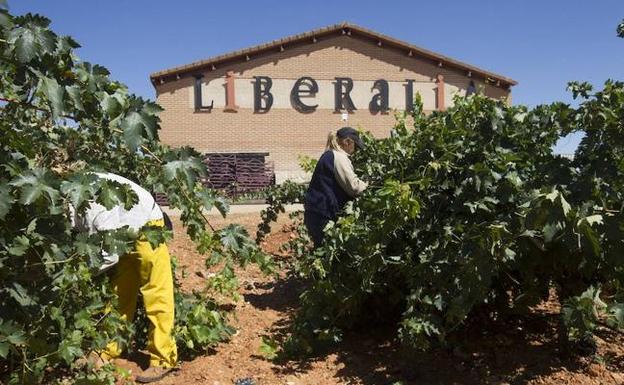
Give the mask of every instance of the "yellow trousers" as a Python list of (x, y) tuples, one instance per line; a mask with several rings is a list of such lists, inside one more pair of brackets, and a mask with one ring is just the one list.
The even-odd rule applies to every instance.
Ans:
[[(170, 257), (167, 246), (163, 242), (154, 250), (145, 238), (141, 237), (136, 242), (135, 250), (121, 257), (116, 267), (111, 280), (114, 290), (118, 296), (119, 314), (131, 323), (134, 318), (139, 292), (142, 294), (147, 317), (150, 321), (147, 348), (150, 353), (150, 366), (173, 367), (177, 361), (177, 348), (172, 335), (174, 324), (174, 305), (173, 282)], [(108, 345), (102, 356), (109, 359), (119, 357), (122, 351), (118, 344), (113, 342)], [(164, 226), (163, 220), (158, 221), (150, 221), (147, 225), (158, 226)]]

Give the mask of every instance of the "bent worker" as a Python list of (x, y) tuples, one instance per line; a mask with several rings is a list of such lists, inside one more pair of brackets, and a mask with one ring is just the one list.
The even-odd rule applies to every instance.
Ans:
[(304, 222), (316, 248), (323, 243), (323, 230), (329, 221), (335, 221), (338, 214), (343, 208), (346, 203), (362, 193), (367, 188), (367, 183), (358, 178), (349, 157), (358, 149), (363, 149), (363, 144), (358, 131), (350, 127), (342, 127), (336, 133), (330, 132), (328, 136), (326, 148), (316, 166), (308, 189), (305, 196), (304, 215)]
[[(104, 263), (100, 270), (111, 270), (111, 281), (114, 291), (118, 297), (118, 310), (122, 317), (129, 322), (133, 322), (139, 291), (142, 295), (146, 314), (150, 322), (147, 348), (150, 358), (150, 367), (134, 379), (138, 382), (146, 383), (159, 380), (172, 370), (177, 361), (177, 349), (172, 334), (174, 323), (174, 302), (173, 281), (170, 257), (166, 244), (162, 243), (154, 249), (144, 236), (139, 236), (132, 251), (120, 257), (108, 254), (104, 255)], [(146, 225), (163, 227), (166, 218), (150, 193), (135, 183), (121, 176), (109, 173), (95, 173), (98, 177), (130, 186), (138, 198), (138, 202), (127, 211), (121, 204), (108, 210), (102, 205), (92, 202), (83, 215), (73, 217), (76, 229), (91, 233), (117, 229), (127, 226), (137, 232)], [(115, 359), (121, 355), (121, 348), (115, 343), (110, 343), (100, 355), (103, 360)]]

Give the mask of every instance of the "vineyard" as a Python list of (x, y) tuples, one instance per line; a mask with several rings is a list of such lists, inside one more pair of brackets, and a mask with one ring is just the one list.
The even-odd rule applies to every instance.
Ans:
[[(284, 312), (282, 328), (253, 331), (262, 342), (257, 353), (282, 368), (331, 351), (342, 342), (357, 346), (349, 332), (367, 336), (389, 335), (397, 350), (387, 353), (398, 360), (449, 351), (459, 360), (466, 360), (462, 347), (468, 333), (491, 329), (504, 336), (504, 326), (530, 322), (539, 307), (547, 306), (557, 347), (549, 353), (563, 357), (601, 357), (597, 334), (613, 333), (615, 342), (624, 324), (624, 82), (608, 80), (597, 92), (587, 83), (573, 82), (568, 86), (579, 106), (557, 103), (535, 107), (513, 106), (478, 95), (457, 97), (449, 110), (425, 115), (418, 96), (411, 114), (398, 116), (390, 137), (381, 140), (364, 133), (367, 148), (353, 158), (356, 171), (371, 186), (326, 228), (325, 244), (313, 250), (299, 214), (293, 213), (285, 224), (280, 217), (286, 203), (303, 203), (305, 186), (288, 183), (267, 190), (268, 209), (249, 227), (206, 215), (214, 207), (226, 218), (229, 206), (222, 192), (205, 187), (207, 171), (203, 156), (192, 148), (170, 148), (158, 141), (160, 106), (131, 94), (123, 84), (110, 79), (106, 68), (79, 60), (74, 51), (79, 45), (70, 37), (57, 35), (49, 28), (50, 20), (38, 15), (12, 16), (0, 0), (0, 287), (0, 383), (23, 384), (47, 382), (114, 383), (128, 374), (111, 364), (98, 371), (77, 367), (76, 360), (117, 340), (135, 353), (146, 343), (145, 315), (128, 324), (113, 310), (116, 299), (105, 274), (97, 274), (103, 251), (121, 255), (131, 249), (137, 237), (144, 236), (152, 243), (175, 242), (183, 263), (176, 270), (176, 338), (183, 362), (227, 349), (218, 343), (237, 339), (233, 309), (260, 290), (253, 282), (241, 289), (237, 275), (254, 271), (253, 279), (268, 287), (283, 285), (293, 311)], [(179, 212), (175, 234), (144, 227), (139, 233), (124, 229), (87, 234), (74, 231), (69, 216), (69, 206), (83, 212), (91, 200), (106, 206), (132, 207), (137, 198), (127, 186), (95, 177), (92, 171), (112, 171), (139, 182)], [(583, 133), (582, 142), (571, 159), (552, 152), (557, 140), (573, 133)], [(284, 229), (280, 237), (270, 233), (276, 220)], [(624, 22), (617, 27), (618, 36), (624, 37)], [(315, 163), (307, 161), (303, 167), (312, 170)], [(251, 321), (238, 327), (259, 327)], [(249, 233), (257, 225), (255, 240)]]
[[(592, 333), (598, 324), (617, 329), (622, 326), (621, 279), (624, 240), (622, 208), (624, 165), (623, 149), (624, 83), (608, 81), (602, 91), (590, 94), (591, 87), (586, 84), (570, 84), (571, 91), (582, 100), (578, 109), (558, 103), (529, 110), (523, 106), (510, 107), (480, 96), (455, 100), (455, 106), (444, 113), (422, 114), (422, 106), (416, 103), (412, 128), (400, 119), (388, 140), (367, 139), (367, 150), (355, 158), (356, 170), (372, 184), (365, 194), (348, 207), (342, 217), (327, 229), (324, 246), (310, 251), (303, 227), (301, 237), (288, 243), (298, 262), (297, 271), (313, 283), (302, 295), (302, 308), (295, 320), (294, 334), (284, 343), (286, 350), (311, 352), (318, 347), (340, 341), (345, 329), (394, 320), (398, 335), (407, 346), (425, 350), (439, 344), (454, 344), (454, 333), (479, 320), (521, 316), (555, 292), (562, 306), (559, 335), (563, 350), (592, 349)], [(586, 132), (573, 160), (551, 152), (558, 138), (576, 131)], [(287, 184), (275, 190), (273, 207), (264, 216), (268, 223), (285, 201), (303, 199), (302, 188)], [(260, 236), (266, 227), (260, 224)]]

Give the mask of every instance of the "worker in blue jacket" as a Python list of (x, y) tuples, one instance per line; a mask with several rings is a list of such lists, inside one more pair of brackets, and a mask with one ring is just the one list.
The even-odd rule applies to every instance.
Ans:
[(350, 127), (343, 127), (335, 132), (329, 133), (325, 152), (321, 156), (315, 168), (305, 199), (304, 222), (316, 248), (323, 243), (323, 230), (329, 221), (335, 221), (339, 212), (346, 203), (362, 193), (367, 187), (367, 183), (358, 178), (349, 157), (358, 149), (364, 148), (358, 131)]

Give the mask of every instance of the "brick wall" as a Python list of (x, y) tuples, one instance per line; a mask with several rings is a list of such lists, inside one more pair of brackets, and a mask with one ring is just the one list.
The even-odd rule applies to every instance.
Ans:
[[(248, 107), (229, 112), (217, 107), (210, 112), (194, 112), (192, 100), (194, 79), (187, 74), (178, 80), (156, 85), (157, 101), (165, 110), (161, 113), (162, 125), (160, 136), (164, 143), (174, 146), (190, 145), (202, 152), (268, 152), (270, 160), (274, 161), (278, 183), (288, 177), (301, 175), (296, 161), (299, 154), (317, 157), (322, 153), (328, 132), (347, 124), (372, 132), (377, 137), (387, 136), (395, 121), (393, 112), (386, 114), (372, 114), (366, 106), (357, 105), (358, 110), (349, 115), (348, 123), (342, 122), (341, 115), (328, 108), (320, 108), (309, 114), (301, 113), (292, 108), (274, 108), (266, 113), (255, 113)], [(233, 71), (237, 82), (247, 82), (250, 88), (254, 76), (267, 76), (277, 79), (296, 79), (307, 75), (318, 81), (333, 81), (335, 77), (343, 76), (358, 80), (373, 81), (379, 79), (400, 82), (411, 79), (421, 82), (429, 82), (434, 89), (437, 75), (443, 75), (445, 84), (445, 99), (448, 107), (453, 93), (464, 93), (471, 79), (489, 96), (495, 98), (510, 98), (509, 91), (468, 77), (465, 72), (435, 65), (431, 61), (415, 57), (351, 36), (334, 36), (299, 46), (256, 57), (203, 73), (205, 83), (224, 80), (226, 71)], [(425, 105), (436, 105), (431, 102), (425, 101)], [(314, 104), (311, 99), (305, 103)]]

